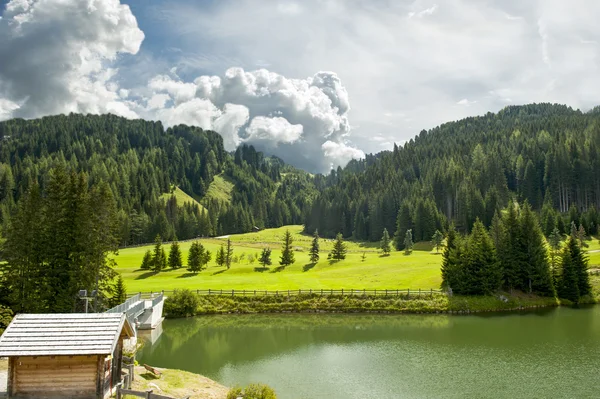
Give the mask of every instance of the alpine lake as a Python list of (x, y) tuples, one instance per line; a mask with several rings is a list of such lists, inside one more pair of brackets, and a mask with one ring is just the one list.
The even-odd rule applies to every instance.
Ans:
[(138, 354), (138, 361), (155, 366), (184, 370), (204, 375), (227, 386), (244, 386), (255, 381), (272, 386), (280, 399), (447, 398), (600, 398), (600, 305), (580, 308), (554, 308), (533, 311), (478, 315), (356, 315), (324, 314), (245, 315), (208, 316), (164, 321), (161, 335), (148, 341)]

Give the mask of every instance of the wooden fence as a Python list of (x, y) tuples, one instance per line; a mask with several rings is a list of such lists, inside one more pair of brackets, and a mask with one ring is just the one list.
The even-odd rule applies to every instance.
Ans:
[[(122, 399), (126, 395), (144, 398), (149, 399), (177, 399), (172, 397), (153, 393), (153, 390), (149, 390), (144, 392), (131, 390), (129, 389), (124, 389), (119, 386), (117, 388), (117, 396), (116, 394), (117, 399)], [(183, 399), (189, 399), (189, 395), (188, 397)]]
[[(325, 289), (309, 289), (287, 290), (237, 290), (215, 289), (209, 289), (205, 290), (191, 290), (199, 295), (208, 296), (250, 297), (259, 296), (292, 296), (305, 295), (328, 296), (370, 296), (393, 297), (404, 297), (409, 298), (414, 297), (432, 297), (435, 295), (446, 295), (446, 291), (435, 289), (421, 290), (423, 289)], [(142, 292), (135, 294), (145, 298), (154, 298), (160, 295), (168, 296), (175, 291), (169, 290), (170, 291), (148, 292)]]

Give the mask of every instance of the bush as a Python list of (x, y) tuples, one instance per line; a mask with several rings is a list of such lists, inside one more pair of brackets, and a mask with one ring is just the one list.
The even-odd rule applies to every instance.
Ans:
[(199, 298), (197, 294), (188, 289), (184, 289), (178, 290), (176, 289), (171, 296), (170, 296), (165, 300), (164, 311), (166, 317), (187, 317), (196, 315), (199, 305)]
[(236, 399), (240, 397), (247, 399), (276, 399), (276, 395), (273, 389), (266, 385), (262, 384), (250, 384), (243, 390), (239, 387), (231, 389), (227, 395), (227, 399)]

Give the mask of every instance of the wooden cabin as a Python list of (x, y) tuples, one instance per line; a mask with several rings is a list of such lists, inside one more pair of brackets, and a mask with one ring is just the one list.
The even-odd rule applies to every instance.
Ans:
[(123, 314), (115, 313), (104, 313), (100, 314), (20, 314), (15, 317), (0, 339), (0, 356), (9, 358), (7, 389), (8, 398), (54, 398), (103, 399), (109, 397), (114, 391), (121, 378), (123, 340), (134, 336), (134, 330)]

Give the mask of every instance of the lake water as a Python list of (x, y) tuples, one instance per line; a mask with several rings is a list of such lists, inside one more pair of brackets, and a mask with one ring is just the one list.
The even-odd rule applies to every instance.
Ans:
[(162, 336), (152, 345), (146, 345), (139, 354), (139, 361), (155, 366), (181, 369), (205, 375), (227, 386), (244, 385), (253, 382), (262, 382), (274, 387), (280, 399), (450, 398), (600, 398), (600, 306), (581, 309), (560, 308), (536, 312), (478, 316), (414, 315), (286, 315), (214, 316), (164, 321)]

